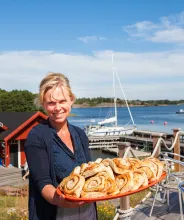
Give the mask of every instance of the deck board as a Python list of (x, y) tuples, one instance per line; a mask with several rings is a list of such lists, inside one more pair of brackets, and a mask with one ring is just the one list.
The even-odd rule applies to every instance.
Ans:
[(149, 215), (150, 209), (152, 204), (153, 198), (151, 198), (147, 199), (144, 203), (139, 205), (138, 208), (135, 209), (132, 216), (131, 215), (131, 220), (143, 219), (146, 220), (180, 220), (180, 213), (178, 197), (178, 193), (176, 192), (172, 192), (170, 195), (170, 202), (169, 211), (166, 203), (162, 203), (157, 201), (156, 200), (152, 215), (150, 218)]

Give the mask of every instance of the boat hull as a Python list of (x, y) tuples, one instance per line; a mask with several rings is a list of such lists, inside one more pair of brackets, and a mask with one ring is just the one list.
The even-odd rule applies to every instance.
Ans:
[(184, 114), (184, 109), (179, 109), (181, 110), (176, 111), (176, 114)]
[(88, 131), (90, 132), (86, 135), (91, 136), (107, 136), (122, 135), (131, 135), (134, 131), (135, 129), (136, 131), (136, 128), (132, 128), (116, 127), (106, 127), (104, 128), (100, 128), (96, 130), (92, 131)]

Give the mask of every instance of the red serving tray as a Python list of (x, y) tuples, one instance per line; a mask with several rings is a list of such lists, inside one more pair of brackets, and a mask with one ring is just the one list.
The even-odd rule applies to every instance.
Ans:
[[(65, 199), (72, 201), (76, 201), (76, 202), (80, 201), (91, 202), (107, 200), (114, 199), (126, 196), (137, 193), (138, 192), (142, 191), (156, 184), (162, 180), (166, 177), (166, 173), (164, 172), (161, 177), (157, 180), (149, 183), (148, 185), (144, 187), (140, 187), (139, 189), (132, 191), (130, 191), (128, 192), (115, 195), (103, 196), (104, 197), (92, 198), (78, 198), (70, 196), (64, 195)], [(64, 194), (59, 190), (61, 189), (57, 188), (56, 190), (57, 194), (61, 196), (62, 195)]]

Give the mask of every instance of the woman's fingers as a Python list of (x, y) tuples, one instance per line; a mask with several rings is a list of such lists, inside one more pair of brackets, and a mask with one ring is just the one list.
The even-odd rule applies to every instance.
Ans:
[(63, 194), (62, 194), (59, 196), (63, 199), (65, 199), (65, 195)]
[(64, 198), (61, 196), (60, 195), (60, 199), (61, 203), (60, 202), (61, 207), (70, 208), (75, 208), (83, 205), (86, 203), (83, 201), (77, 202), (73, 201), (69, 201)]
[(86, 202), (82, 201), (77, 203), (79, 207), (80, 206), (86, 204), (84, 203)]

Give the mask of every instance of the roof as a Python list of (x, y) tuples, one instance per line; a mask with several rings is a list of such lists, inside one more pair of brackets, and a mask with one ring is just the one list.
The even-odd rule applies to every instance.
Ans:
[(45, 116), (43, 113), (39, 112), (0, 112), (0, 122), (4, 125), (8, 127), (8, 130), (5, 131), (0, 133), (0, 140), (2, 140), (10, 134), (15, 130), (21, 125), (38, 113)]

